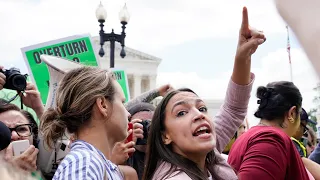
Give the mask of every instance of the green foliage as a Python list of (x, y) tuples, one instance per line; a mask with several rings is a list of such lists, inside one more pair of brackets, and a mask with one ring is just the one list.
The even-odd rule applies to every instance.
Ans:
[[(314, 109), (310, 109), (310, 111), (308, 113), (309, 118), (314, 121), (317, 122), (317, 116), (316, 118), (317, 109), (313, 108)], [(315, 132), (317, 132), (317, 130), (316, 125), (312, 124), (313, 123), (308, 123), (309, 126), (312, 127)]]
[[(320, 83), (317, 83), (317, 85), (313, 90), (317, 92), (317, 94), (314, 98), (313, 101), (316, 105), (316, 108), (310, 109), (308, 113), (310, 119), (316, 122), (317, 122), (317, 118), (316, 116), (317, 112), (320, 107)], [(317, 131), (317, 130), (316, 126), (310, 123), (307, 124), (313, 128), (316, 133)]]

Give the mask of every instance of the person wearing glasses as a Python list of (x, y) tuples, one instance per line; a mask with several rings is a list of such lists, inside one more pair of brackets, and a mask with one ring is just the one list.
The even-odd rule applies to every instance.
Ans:
[(312, 123), (315, 124), (317, 123), (308, 118), (308, 115), (304, 108), (301, 109), (300, 118), (300, 125), (298, 129), (295, 134), (291, 137), (291, 139), (293, 142), (301, 157), (307, 157), (307, 154), (306, 147), (303, 143), (303, 136), (308, 136), (308, 133), (309, 129), (307, 126), (308, 123)]
[(33, 172), (37, 171), (36, 160), (37, 162), (38, 148), (37, 150), (38, 127), (36, 122), (32, 115), (28, 111), (22, 110), (14, 104), (6, 104), (1, 101), (0, 108), (0, 121), (4, 123), (11, 131), (11, 142), (22, 140), (29, 140), (30, 145), (28, 149), (22, 154), (17, 156), (13, 156), (13, 152), (12, 143), (10, 143), (8, 147), (4, 150), (4, 159), (8, 162), (26, 171)]
[[(37, 123), (32, 114), (27, 111), (21, 109), (17, 106), (13, 104), (6, 102), (6, 100), (0, 99), (0, 121), (6, 125), (10, 129), (11, 133), (11, 142), (17, 141), (22, 140), (28, 140), (30, 145), (28, 149), (20, 155), (16, 156), (13, 156), (13, 150), (12, 143), (10, 143), (8, 147), (0, 152), (3, 154), (4, 160), (21, 169), (25, 171), (29, 172), (33, 175), (36, 175), (37, 168), (36, 163), (39, 150), (37, 149), (38, 143), (38, 127)], [(25, 106), (30, 108), (34, 110), (38, 118), (40, 118), (44, 111), (44, 107), (41, 100), (39, 91), (36, 88), (32, 83), (27, 83), (26, 89), (24, 93), (19, 95), (22, 99)], [(3, 86), (0, 86), (0, 90), (2, 90)]]
[(317, 145), (317, 136), (312, 127), (308, 126), (307, 126), (309, 130), (308, 132), (308, 136), (304, 138), (305, 145), (306, 147), (307, 155), (308, 159), (310, 155), (314, 150)]

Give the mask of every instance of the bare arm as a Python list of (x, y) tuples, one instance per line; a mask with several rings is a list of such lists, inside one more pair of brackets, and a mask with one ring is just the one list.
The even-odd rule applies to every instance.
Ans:
[(154, 99), (159, 96), (159, 92), (158, 89), (153, 89), (155, 90), (151, 90), (144, 93), (133, 99), (129, 101), (125, 104), (126, 109), (131, 109), (129, 108), (136, 104), (142, 102), (148, 102), (148, 103), (152, 101)]
[(125, 105), (126, 109), (129, 109), (136, 104), (142, 102), (146, 102), (148, 103), (155, 99), (157, 97), (161, 96), (165, 96), (167, 93), (168, 92), (173, 89), (171, 85), (169, 84), (165, 84), (167, 85), (160, 86), (159, 88), (151, 90), (142, 94), (126, 103)]
[(320, 165), (316, 163), (309, 159), (302, 157), (303, 164), (304, 164), (306, 168), (312, 175), (315, 179), (316, 180), (320, 180)]

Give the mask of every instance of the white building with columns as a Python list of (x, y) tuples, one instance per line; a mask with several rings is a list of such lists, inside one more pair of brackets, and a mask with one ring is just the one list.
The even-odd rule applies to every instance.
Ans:
[[(120, 55), (121, 47), (119, 43), (116, 43), (115, 48), (115, 68), (125, 70), (128, 78), (128, 82), (130, 93), (130, 97), (133, 98), (148, 90), (156, 88), (156, 82), (158, 67), (161, 62), (160, 58), (133, 49), (125, 46), (126, 57), (121, 59)], [(110, 43), (106, 42), (103, 47), (105, 54), (103, 57), (98, 56), (99, 63), (102, 68), (110, 68)], [(216, 113), (222, 104), (223, 100), (217, 100), (210, 99), (205, 100), (211, 114), (216, 114)], [(100, 40), (98, 36), (92, 37), (92, 41), (96, 54), (98, 54), (100, 47), (99, 40)], [(157, 98), (152, 102), (156, 105), (159, 103), (161, 98)]]

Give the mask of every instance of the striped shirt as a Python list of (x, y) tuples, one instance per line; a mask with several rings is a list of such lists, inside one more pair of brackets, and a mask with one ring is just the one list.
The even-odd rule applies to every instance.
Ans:
[(103, 180), (106, 178), (103, 176), (107, 176), (107, 179), (112, 180), (122, 180), (123, 178), (120, 172), (118, 167), (110, 161), (106, 159), (102, 152), (97, 149), (93, 146), (85, 141), (78, 140), (71, 144), (71, 149), (67, 156), (63, 159), (54, 175), (53, 180)]

